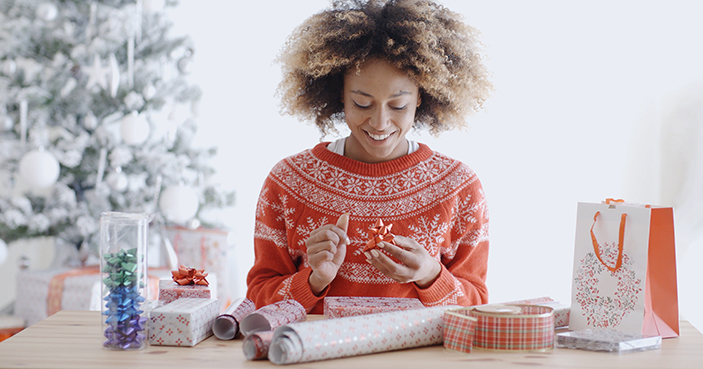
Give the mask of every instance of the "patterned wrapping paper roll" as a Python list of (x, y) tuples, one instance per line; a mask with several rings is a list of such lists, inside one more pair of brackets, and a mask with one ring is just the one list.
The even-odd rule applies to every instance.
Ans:
[(244, 354), (247, 360), (253, 360), (266, 359), (268, 355), (268, 351), (273, 339), (274, 331), (259, 331), (251, 334), (244, 339), (242, 346)]
[(269, 349), (268, 359), (275, 364), (289, 364), (323, 360), (440, 344), (443, 339), (443, 315), (446, 310), (459, 308), (459, 306), (441, 306), (428, 308), (390, 312), (288, 324), (275, 330), (273, 341)]
[(307, 314), (303, 306), (298, 302), (294, 300), (284, 300), (263, 307), (257, 310), (243, 318), (239, 325), (241, 332), (244, 336), (248, 336), (255, 332), (260, 331), (274, 330), (279, 327), (286, 324), (306, 320)]
[(256, 310), (255, 304), (249, 298), (239, 298), (229, 305), (222, 314), (217, 317), (213, 325), (213, 333), (218, 339), (225, 340), (230, 340), (237, 336), (240, 330), (239, 325), (242, 319)]
[(477, 318), (473, 344), (474, 348), (478, 348), (499, 351), (545, 351), (553, 348), (555, 334), (553, 308), (535, 305), (485, 305), (471, 309), (472, 316)]

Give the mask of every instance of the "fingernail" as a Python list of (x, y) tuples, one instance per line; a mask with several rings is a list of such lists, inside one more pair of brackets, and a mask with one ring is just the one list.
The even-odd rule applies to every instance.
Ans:
[(345, 241), (347, 245), (350, 245), (350, 240), (347, 236), (345, 240)]
[(369, 251), (371, 252), (371, 253), (374, 257), (378, 257), (379, 255), (378, 251), (374, 250)]
[(364, 254), (368, 260), (369, 258), (370, 260), (371, 256), (368, 252), (364, 252)]
[(384, 248), (384, 244), (385, 243), (381, 242), (377, 244), (377, 247), (382, 248)]

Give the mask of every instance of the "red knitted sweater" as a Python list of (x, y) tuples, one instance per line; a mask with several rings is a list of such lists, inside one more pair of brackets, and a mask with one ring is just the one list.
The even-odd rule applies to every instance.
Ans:
[[(372, 164), (356, 161), (329, 151), (326, 142), (280, 161), (272, 170), (264, 183), (257, 205), (254, 241), (255, 261), (247, 277), (247, 296), (259, 307), (286, 299), (296, 299), (311, 313), (322, 313), (324, 296), (374, 296), (419, 298), (426, 306), (457, 304), (466, 306), (487, 302), (486, 278), (488, 251), (488, 213), (480, 181), (472, 170), (460, 162), (433, 151), (422, 143), (417, 151), (394, 160)], [(393, 224), (392, 233), (414, 239), (442, 264), (442, 271), (433, 284), (423, 290), (413, 283), (399, 283), (387, 277), (367, 262), (363, 252), (371, 228), (379, 218)], [(307, 281), (312, 269), (308, 266), (305, 242), (311, 231), (325, 224), (333, 224), (344, 211), (351, 214), (347, 233), (351, 243), (347, 248), (346, 258), (333, 282), (318, 296), (313, 294)]]

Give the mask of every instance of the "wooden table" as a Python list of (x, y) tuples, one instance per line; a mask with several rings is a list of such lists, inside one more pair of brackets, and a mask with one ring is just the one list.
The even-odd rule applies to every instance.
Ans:
[[(267, 361), (246, 361), (241, 348), (242, 340), (220, 341), (213, 336), (194, 347), (151, 346), (145, 350), (135, 351), (110, 351), (102, 348), (103, 340), (99, 312), (85, 311), (62, 311), (28, 328), (0, 344), (0, 368), (206, 368), (272, 368), (277, 366)], [(376, 368), (431, 369), (464, 368), (523, 368), (527, 367), (560, 368), (703, 368), (703, 335), (687, 322), (681, 321), (681, 337), (664, 340), (661, 349), (622, 355), (566, 349), (555, 349), (546, 353), (498, 353), (475, 350), (470, 355), (446, 351), (440, 346), (428, 347), (286, 366), (312, 368), (324, 367), (364, 369)]]

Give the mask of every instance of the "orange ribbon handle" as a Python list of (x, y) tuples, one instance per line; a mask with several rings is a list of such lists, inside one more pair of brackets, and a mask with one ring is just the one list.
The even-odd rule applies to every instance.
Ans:
[(626, 217), (626, 213), (622, 213), (619, 230), (618, 249), (618, 255), (615, 267), (612, 267), (606, 264), (599, 254), (601, 254), (599, 245), (593, 230), (597, 219), (601, 212), (596, 212), (593, 224), (590, 230), (591, 237), (594, 249), (596, 256), (601, 263), (609, 270), (612, 272), (614, 272), (621, 268), (623, 256), (623, 246), (625, 226)]

